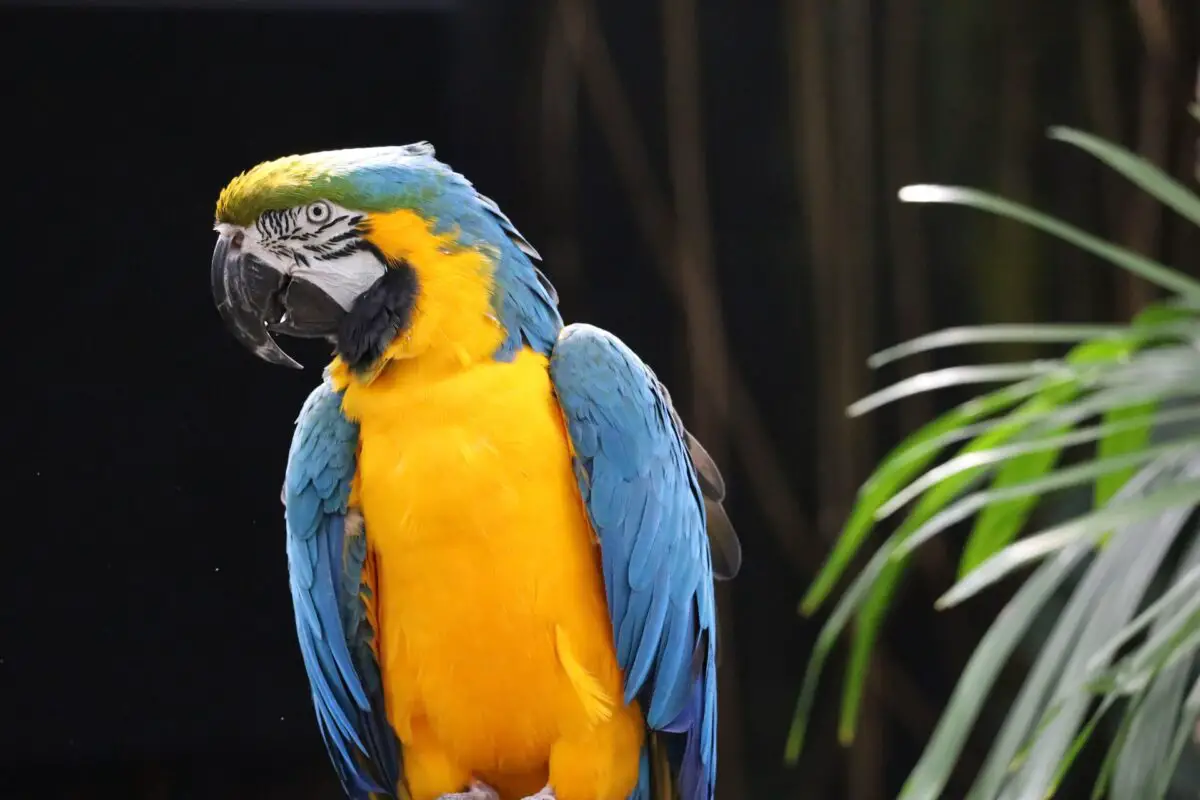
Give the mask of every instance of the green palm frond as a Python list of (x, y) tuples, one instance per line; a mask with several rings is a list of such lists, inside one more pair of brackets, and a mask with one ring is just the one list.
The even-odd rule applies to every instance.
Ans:
[[(885, 350), (870, 359), (873, 368), (929, 350), (992, 342), (1073, 345), (1062, 358), (947, 368), (905, 379), (858, 402), (848, 410), (854, 416), (916, 394), (953, 386), (1001, 384), (936, 418), (893, 449), (862, 487), (838, 543), (800, 605), (810, 615), (829, 599), (877, 524), (895, 518), (900, 521), (841, 596), (819, 635), (803, 684), (786, 756), (797, 759), (823, 665), (846, 627), (855, 623), (843, 694), (840, 737), (852, 740), (871, 652), (900, 577), (913, 550), (958, 524), (974, 518), (962, 555), (958, 580), (938, 601), (939, 608), (958, 604), (1027, 566), (1036, 566), (979, 642), (924, 753), (904, 786), (901, 798), (939, 798), (1001, 669), (1055, 596), (1070, 590), (968, 795), (968, 800), (1051, 796), (1077, 753), (1114, 710), (1121, 712), (1095, 795), (1142, 800), (1167, 797), (1173, 773), (1200, 714), (1200, 683), (1195, 676), (1200, 640), (1200, 536), (1193, 513), (1200, 501), (1200, 281), (1027, 207), (976, 190), (937, 186), (910, 186), (899, 193), (904, 201), (962, 204), (1012, 218), (1065, 240), (1171, 292), (1169, 300), (1147, 308), (1127, 326), (1019, 325), (950, 329)], [(1084, 132), (1055, 127), (1049, 134), (1094, 156), (1191, 222), (1200, 224), (1200, 197), (1143, 159)], [(1022, 536), (1040, 500), (1070, 488), (1090, 488), (1092, 505), (1089, 511)]]

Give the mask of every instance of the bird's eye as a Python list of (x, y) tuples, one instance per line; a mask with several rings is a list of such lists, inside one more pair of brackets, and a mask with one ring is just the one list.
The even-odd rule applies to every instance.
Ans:
[(328, 220), (331, 214), (331, 210), (328, 204), (323, 201), (318, 201), (308, 206), (306, 210), (306, 215), (309, 222), (313, 224), (319, 224)]

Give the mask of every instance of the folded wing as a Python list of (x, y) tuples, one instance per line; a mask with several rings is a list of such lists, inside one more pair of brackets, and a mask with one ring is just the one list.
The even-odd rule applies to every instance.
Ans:
[(288, 460), (284, 489), (289, 578), (300, 648), (311, 689), (315, 711), (326, 746), (346, 793), (354, 800), (368, 800), (372, 793), (394, 797), (400, 772), (398, 744), (386, 717), (369, 607), (373, 600), (364, 565), (369, 566), (366, 534), (361, 515), (348, 507), (358, 444), (358, 428), (341, 414), (339, 395), (325, 382), (308, 397), (297, 420)]
[[(616, 337), (590, 325), (570, 325), (563, 330), (551, 354), (550, 373), (573, 446), (575, 475), (600, 546), (605, 586), (619, 662), (624, 674), (626, 701), (638, 698), (645, 709), (648, 727), (663, 734), (663, 746), (683, 800), (712, 800), (716, 770), (716, 617), (713, 589), (714, 571), (708, 542), (705, 495), (688, 447), (688, 437), (673, 410), (669, 396), (648, 367)], [(651, 790), (643, 782), (640, 800)], [(652, 752), (645, 763), (656, 760)]]

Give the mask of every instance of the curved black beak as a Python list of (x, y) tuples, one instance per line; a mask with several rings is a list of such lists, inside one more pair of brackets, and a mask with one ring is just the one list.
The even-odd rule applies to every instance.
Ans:
[(276, 321), (283, 316), (282, 296), (288, 284), (288, 276), (238, 247), (230, 235), (220, 235), (214, 250), (211, 267), (211, 285), (214, 301), (225, 324), (237, 339), (257, 356), (270, 363), (300, 369), (301, 365), (280, 348), (268, 331), (268, 323)]

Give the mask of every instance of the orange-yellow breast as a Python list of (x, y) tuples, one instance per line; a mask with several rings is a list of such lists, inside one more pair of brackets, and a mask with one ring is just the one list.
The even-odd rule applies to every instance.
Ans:
[[(551, 387), (544, 357), (526, 350), (511, 363), (480, 362), (464, 370), (425, 375), (398, 362), (369, 385), (351, 384), (345, 396), (345, 409), (362, 424), (357, 493), (375, 557), (378, 639), (389, 716), (403, 745), (441, 747), (452, 761), (476, 775), (532, 774), (544, 780), (552, 746), (563, 740), (587, 740), (587, 731), (615, 714), (638, 713), (621, 707), (621, 679), (615, 658), (597, 548), (572, 472), (568, 439)], [(637, 747), (619, 757), (637, 762)]]

